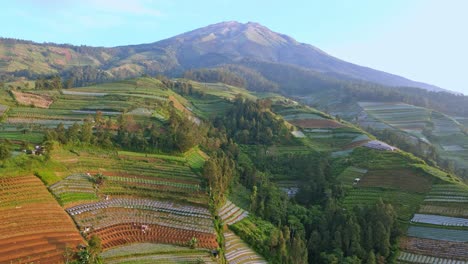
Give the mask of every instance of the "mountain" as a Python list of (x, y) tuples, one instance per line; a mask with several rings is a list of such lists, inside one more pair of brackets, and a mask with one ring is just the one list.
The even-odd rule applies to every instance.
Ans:
[(266, 27), (256, 23), (242, 23), (231, 21), (211, 25), (156, 42), (147, 44), (114, 47), (110, 48), (66, 45), (60, 45), (48, 43), (42, 44), (26, 41), (7, 39), (0, 39), (0, 75), (30, 77), (43, 74), (61, 74), (65, 76), (73, 76), (85, 67), (92, 67), (100, 70), (102, 76), (95, 81), (126, 78), (140, 75), (144, 73), (153, 74), (162, 73), (177, 76), (189, 69), (204, 67), (215, 67), (228, 64), (241, 65), (252, 62), (259, 63), (269, 63), (293, 66), (339, 80), (361, 80), (388, 86), (400, 86), (417, 87), (433, 91), (447, 91), (441, 88), (431, 85), (414, 81), (395, 75), (349, 63), (334, 57), (311, 45), (298, 42), (289, 36), (271, 31)]

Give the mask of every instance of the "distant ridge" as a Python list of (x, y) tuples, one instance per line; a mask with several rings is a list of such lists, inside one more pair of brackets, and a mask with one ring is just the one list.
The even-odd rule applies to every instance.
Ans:
[(177, 75), (189, 69), (205, 67), (214, 67), (227, 64), (241, 64), (246, 61), (251, 61), (290, 65), (310, 70), (340, 79), (350, 79), (367, 81), (387, 86), (404, 86), (421, 88), (432, 91), (449, 91), (436, 86), (420, 82), (413, 81), (403, 77), (350, 63), (331, 56), (318, 48), (308, 44), (300, 43), (286, 35), (274, 32), (262, 25), (254, 22), (242, 23), (234, 21), (227, 21), (197, 29), (163, 40), (147, 44), (114, 47), (110, 48), (53, 44), (49, 43), (39, 44), (33, 42), (10, 39), (0, 39), (0, 75), (9, 75), (18, 76), (48, 74), (60, 74), (73, 68), (88, 66), (96, 67), (105, 73), (107, 79), (120, 79), (137, 76), (144, 73), (151, 74), (162, 73), (172, 75)]

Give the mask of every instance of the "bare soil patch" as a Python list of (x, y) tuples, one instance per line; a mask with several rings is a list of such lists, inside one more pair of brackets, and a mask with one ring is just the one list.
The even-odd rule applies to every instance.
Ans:
[(49, 96), (45, 95), (41, 95), (32, 93), (25, 92), (11, 91), (14, 96), (17, 102), (23, 105), (32, 105), (36, 107), (43, 108), (49, 108), (49, 106), (53, 103), (53, 99)]

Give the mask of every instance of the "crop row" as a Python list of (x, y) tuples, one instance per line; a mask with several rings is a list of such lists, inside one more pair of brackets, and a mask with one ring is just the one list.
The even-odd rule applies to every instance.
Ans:
[(462, 218), (451, 217), (435, 215), (421, 214), (415, 214), (411, 222), (422, 223), (437, 225), (450, 226), (468, 226), (468, 219)]
[(400, 247), (403, 251), (421, 255), (423, 255), (444, 258), (462, 260), (468, 260), (468, 245), (467, 243), (438, 240), (429, 239), (412, 237), (403, 237), (400, 241)]
[(218, 247), (215, 234), (208, 234), (190, 230), (186, 230), (162, 226), (150, 224), (144, 226), (136, 224), (119, 224), (93, 231), (88, 235), (98, 235), (101, 239), (103, 249), (106, 249), (126, 244), (142, 242), (165, 243), (179, 245), (187, 245), (192, 238), (196, 238), (198, 242), (198, 247), (213, 249)]
[(237, 206), (233, 203), (228, 200), (224, 205), (220, 208), (218, 213), (225, 224), (231, 225), (239, 221), (248, 216), (248, 212), (244, 210)]
[(435, 228), (416, 226), (410, 226), (408, 229), (408, 236), (428, 239), (441, 240), (460, 242), (468, 242), (468, 231), (462, 230), (455, 230), (439, 228)]
[(113, 176), (115, 177), (108, 177), (109, 182), (110, 181), (115, 181), (129, 183), (138, 183), (148, 185), (156, 185), (172, 187), (191, 190), (198, 191), (200, 190), (200, 186), (198, 185), (189, 184), (176, 182), (158, 180), (154, 180), (145, 178), (136, 178)]
[(213, 233), (215, 232), (212, 220), (208, 218), (200, 218), (200, 217), (175, 214), (162, 211), (148, 210), (133, 208), (117, 208), (103, 208), (87, 212), (74, 216), (74, 220), (81, 228), (88, 227), (94, 229), (98, 229), (117, 224), (133, 223), (154, 224), (182, 229), (198, 231), (198, 232)]
[(0, 221), (2, 224), (0, 227), (0, 263), (34, 262), (40, 263), (50, 261), (57, 263), (63, 262), (63, 256), (66, 246), (75, 246), (83, 242), (74, 224), (70, 218), (57, 203), (40, 180), (32, 175), (27, 177), (7, 178), (0, 179), (0, 198), (2, 209), (0, 216)]
[(226, 260), (230, 263), (266, 264), (267, 262), (260, 256), (256, 252), (251, 249), (237, 236), (233, 233), (229, 231), (224, 233), (225, 241), (226, 255), (225, 253)]
[(183, 215), (206, 218), (212, 218), (207, 208), (185, 205), (167, 201), (161, 201), (150, 199), (140, 199), (120, 198), (116, 198), (97, 202), (85, 204), (75, 206), (67, 209), (67, 212), (71, 215), (77, 215), (86, 212), (106, 208), (116, 207), (135, 208), (139, 209), (159, 211)]
[(457, 217), (468, 218), (468, 210), (465, 206), (457, 207), (442, 205), (426, 204), (421, 206), (419, 212), (421, 213), (430, 214), (443, 215)]
[(455, 260), (451, 259), (443, 258), (436, 257), (423, 255), (410, 253), (406, 252), (401, 252), (399, 256), (398, 255), (398, 260), (403, 263), (407, 263), (428, 264), (432, 264), (436, 263), (445, 264), (468, 264), (468, 261)]

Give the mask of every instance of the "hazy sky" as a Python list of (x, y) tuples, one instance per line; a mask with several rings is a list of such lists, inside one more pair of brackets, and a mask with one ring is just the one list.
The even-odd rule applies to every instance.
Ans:
[(304, 0), (300, 1), (252, 0), (104, 0), (17, 0), (2, 2), (2, 14), (0, 18), (0, 36), (31, 40), (39, 42), (49, 42), (109, 46), (155, 42), (184, 32), (218, 22), (230, 20), (259, 22), (275, 31), (287, 34), (302, 42), (314, 45), (334, 56), (361, 65), (370, 67), (468, 94), (468, 85), (464, 78), (468, 75), (468, 0)]

